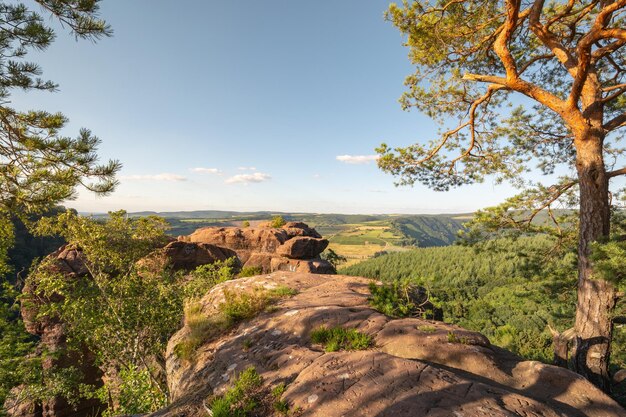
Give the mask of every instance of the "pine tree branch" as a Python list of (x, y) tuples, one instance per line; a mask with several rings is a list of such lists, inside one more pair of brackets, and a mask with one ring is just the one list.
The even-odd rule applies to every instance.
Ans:
[(615, 130), (626, 125), (626, 112), (614, 117), (614, 118), (603, 125), (603, 129), (608, 132), (614, 131)]
[(612, 178), (617, 176), (624, 175), (626, 174), (626, 167), (620, 169), (608, 172), (606, 174), (608, 178)]

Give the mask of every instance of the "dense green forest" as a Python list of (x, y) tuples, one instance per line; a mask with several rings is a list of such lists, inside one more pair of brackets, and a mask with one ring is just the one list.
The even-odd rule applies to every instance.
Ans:
[[(558, 257), (550, 257), (550, 250), (554, 248), (554, 242), (546, 236), (535, 236), (491, 241), (475, 247), (459, 246), (424, 248), (377, 257), (338, 271), (344, 274), (369, 277), (384, 281), (409, 280), (425, 287), (430, 291), (432, 301), (443, 309), (444, 320), (485, 334), (494, 344), (509, 349), (526, 358), (552, 362), (551, 334), (548, 325), (562, 331), (572, 326), (575, 312), (576, 292), (576, 254), (572, 251)], [(617, 327), (615, 334), (615, 342), (612, 355), (612, 363), (615, 368), (623, 368), (626, 364), (626, 335), (623, 328)]]

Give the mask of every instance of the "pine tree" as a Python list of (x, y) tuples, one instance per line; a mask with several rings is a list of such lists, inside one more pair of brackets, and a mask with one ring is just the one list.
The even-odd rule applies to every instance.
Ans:
[[(607, 239), (610, 231), (610, 181), (626, 173), (626, 169), (610, 165), (625, 151), (616, 145), (626, 125), (626, 57), (623, 50), (626, 40), (625, 18), (626, 0), (611, 1), (477, 0), (438, 0), (433, 2), (412, 1), (390, 6), (386, 17), (405, 35), (410, 57), (417, 70), (405, 80), (408, 90), (401, 99), (404, 109), (418, 108), (442, 124), (443, 134), (428, 144), (418, 144), (392, 150), (384, 143), (379, 149), (379, 165), (383, 170), (398, 176), (401, 184), (423, 183), (437, 190), (479, 182), (492, 175), (498, 181), (510, 181), (526, 190), (491, 214), (492, 225), (531, 226), (537, 213), (546, 209), (558, 228), (558, 221), (551, 209), (559, 200), (570, 206), (573, 200), (579, 205), (578, 299), (575, 329), (576, 334), (572, 367), (604, 390), (609, 390), (608, 367), (613, 324), (612, 315), (618, 293), (614, 283), (595, 275), (590, 255), (593, 243)], [(550, 187), (531, 182), (524, 174), (531, 171), (552, 175), (558, 167), (566, 167), (571, 173)], [(508, 111), (504, 105), (521, 103)]]

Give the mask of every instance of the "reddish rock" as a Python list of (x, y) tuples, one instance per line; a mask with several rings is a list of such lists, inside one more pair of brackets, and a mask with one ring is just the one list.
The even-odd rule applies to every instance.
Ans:
[[(209, 318), (216, 314), (225, 298), (224, 292), (251, 293), (286, 286), (298, 291), (296, 295), (281, 300), (270, 310), (242, 323), (236, 328), (205, 341), (190, 360), (182, 360), (174, 353), (176, 345), (186, 338), (191, 329), (184, 327), (170, 339), (166, 353), (168, 385), (174, 402), (170, 407), (155, 413), (153, 417), (206, 416), (206, 398), (225, 393), (240, 372), (252, 365), (260, 375), (268, 392), (282, 382), (288, 387), (281, 398), (303, 417), (411, 417), (418, 416), (441, 417), (508, 417), (512, 416), (571, 417), (624, 417), (626, 411), (613, 400), (580, 376), (566, 369), (531, 361), (525, 361), (504, 350), (492, 346), (483, 335), (453, 325), (416, 318), (394, 320), (372, 309), (368, 302), (370, 280), (364, 278), (281, 272), (229, 281), (215, 287), (201, 299), (201, 312)], [(371, 336), (375, 342), (371, 349), (328, 353), (311, 341), (311, 331), (319, 326), (353, 328)]]
[(262, 272), (267, 272), (271, 271), (271, 267), (273, 256), (272, 254), (264, 253), (253, 253), (247, 260), (244, 265), (244, 267), (256, 267), (260, 268)]
[[(179, 242), (211, 244), (221, 248), (228, 248), (235, 252), (243, 266), (260, 267), (263, 273), (268, 273), (275, 270), (284, 269), (318, 273), (334, 273), (335, 269), (326, 262), (318, 259), (319, 254), (327, 247), (328, 241), (322, 238), (315, 230), (300, 222), (288, 222), (281, 228), (272, 228), (270, 221), (255, 227), (242, 228), (234, 227), (207, 227), (199, 229), (187, 237), (179, 237)], [(291, 258), (302, 262), (287, 262), (284, 258)]]
[(277, 257), (271, 259), (271, 271), (283, 271), (320, 274), (336, 274), (336, 268), (326, 260), (319, 259), (301, 260)]
[(323, 238), (315, 229), (311, 228), (306, 224), (301, 222), (287, 222), (282, 228), (287, 234), (290, 238), (298, 236), (306, 236), (316, 238)]
[(192, 270), (199, 266), (229, 259), (233, 257), (237, 258), (237, 253), (232, 250), (205, 243), (192, 243), (180, 241), (173, 241), (165, 246), (164, 248), (158, 249), (147, 257), (139, 262), (139, 267), (148, 267), (154, 265), (161, 269), (166, 266), (169, 266), (175, 270)]
[(255, 228), (247, 228), (243, 229), (234, 227), (223, 228), (209, 227), (205, 227), (197, 230), (186, 238), (185, 241), (191, 242), (212, 244), (218, 246), (231, 249), (235, 251), (246, 250), (254, 252), (266, 252), (273, 253), (282, 244), (288, 239), (287, 233), (281, 229)]
[(317, 257), (325, 250), (329, 243), (328, 240), (303, 236), (297, 236), (286, 241), (283, 245), (279, 246), (276, 252), (278, 255), (287, 257), (293, 259), (312, 259)]

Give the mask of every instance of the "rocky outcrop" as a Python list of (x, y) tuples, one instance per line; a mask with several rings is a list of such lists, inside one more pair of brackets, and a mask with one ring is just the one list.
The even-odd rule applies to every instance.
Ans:
[[(210, 318), (217, 313), (226, 293), (251, 293), (286, 286), (298, 291), (295, 296), (282, 300), (271, 309), (227, 332), (200, 345), (191, 359), (179, 359), (174, 349), (191, 331), (185, 326), (169, 340), (167, 352), (168, 383), (174, 404), (152, 416), (206, 416), (206, 398), (226, 391), (239, 372), (253, 365), (268, 388), (284, 383), (288, 386), (282, 397), (294, 409), (299, 408), (303, 417), (340, 417), (478, 416), (609, 417), (626, 416), (625, 410), (583, 378), (567, 370), (533, 361), (525, 361), (502, 349), (492, 346), (483, 335), (444, 323), (413, 318), (394, 320), (373, 310), (368, 303), (370, 281), (362, 278), (283, 272), (275, 272), (269, 275), (234, 280), (215, 286), (201, 301), (201, 312)], [(311, 331), (319, 326), (339, 326), (356, 329), (371, 336), (376, 344), (367, 350), (329, 353), (311, 342)]]
[(334, 273), (336, 268), (318, 256), (328, 247), (328, 240), (324, 239), (312, 228), (302, 222), (289, 222), (279, 228), (272, 228), (269, 223), (253, 228), (221, 227), (209, 227), (201, 228), (188, 236), (182, 236), (178, 238), (180, 242), (213, 245), (234, 251), (242, 264), (247, 267), (259, 267), (263, 273), (267, 273), (278, 270), (288, 270), (301, 272), (324, 273)]
[(214, 245), (203, 243), (193, 243), (181, 241), (174, 241), (169, 243), (164, 247), (156, 250), (152, 253), (138, 262), (138, 266), (140, 270), (145, 268), (150, 270), (161, 271), (165, 268), (171, 268), (174, 270), (192, 270), (202, 265), (213, 263), (217, 261), (224, 261), (232, 257), (237, 257), (237, 253), (232, 250)]
[[(47, 298), (39, 291), (32, 280), (27, 280), (24, 288), (21, 312), (27, 331), (32, 334), (40, 337), (40, 350), (47, 352), (42, 363), (44, 374), (49, 370), (54, 369), (72, 367), (79, 371), (81, 378), (79, 382), (97, 387), (102, 386), (102, 372), (94, 363), (95, 357), (85, 346), (78, 350), (69, 348), (63, 324), (55, 315), (40, 315), (38, 311), (48, 303), (62, 301), (62, 297), (56, 293)], [(96, 399), (82, 399), (76, 404), (70, 405), (63, 397), (55, 397), (40, 404), (16, 401), (12, 406), (10, 398), (7, 408), (9, 415), (24, 417), (36, 416), (49, 417), (90, 416), (97, 415), (105, 407)], [(82, 251), (66, 244), (48, 257), (54, 261), (47, 265), (51, 273), (60, 273), (70, 282), (79, 282), (88, 277), (88, 270), (85, 264)], [(19, 398), (19, 388), (13, 391), (13, 398)]]
[(324, 251), (328, 245), (328, 241), (325, 239), (315, 238), (303, 236), (297, 236), (290, 239), (282, 245), (277, 248), (276, 253), (279, 255), (292, 259), (309, 259), (314, 258)]

